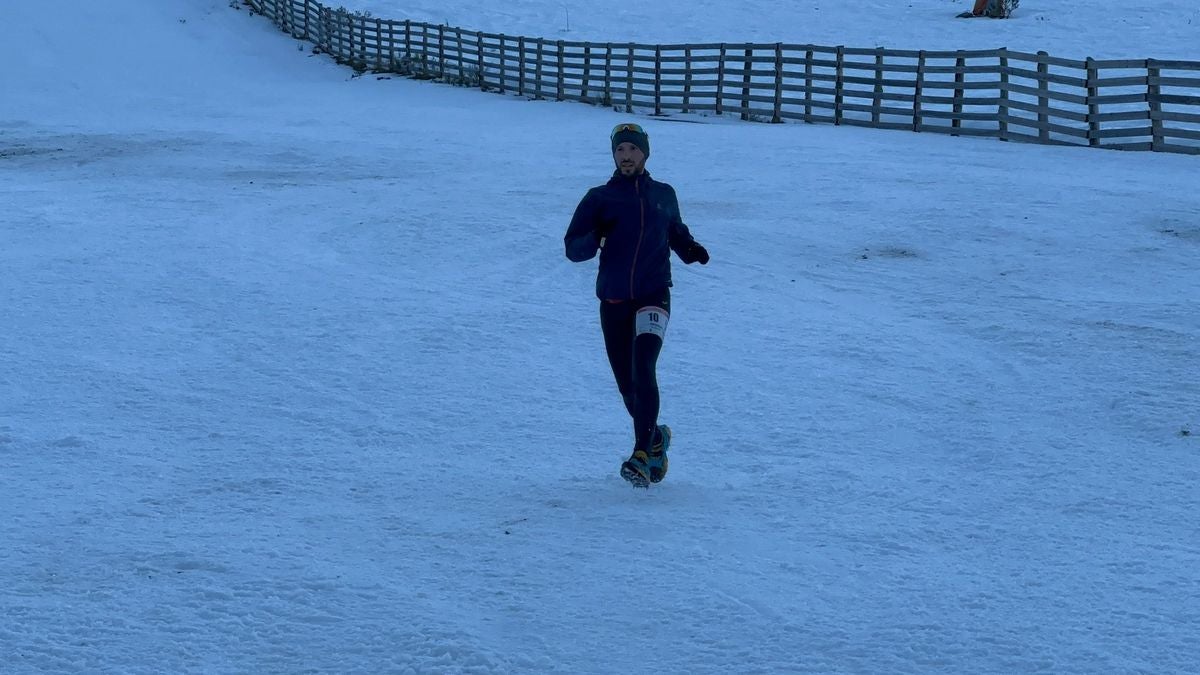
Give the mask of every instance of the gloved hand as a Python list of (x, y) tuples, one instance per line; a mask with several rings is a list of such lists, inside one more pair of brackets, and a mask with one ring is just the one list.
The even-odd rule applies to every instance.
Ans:
[(686, 251), (684, 256), (681, 256), (685, 264), (690, 264), (694, 262), (698, 262), (704, 266), (709, 262), (710, 258), (709, 254), (705, 248), (698, 243), (693, 242), (691, 246)]

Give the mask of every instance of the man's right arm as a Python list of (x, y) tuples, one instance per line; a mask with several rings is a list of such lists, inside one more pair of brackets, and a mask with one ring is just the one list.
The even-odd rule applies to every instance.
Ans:
[(597, 212), (598, 201), (593, 190), (589, 190), (577, 207), (564, 238), (566, 257), (573, 262), (583, 262), (594, 257), (599, 248), (599, 238), (596, 232)]

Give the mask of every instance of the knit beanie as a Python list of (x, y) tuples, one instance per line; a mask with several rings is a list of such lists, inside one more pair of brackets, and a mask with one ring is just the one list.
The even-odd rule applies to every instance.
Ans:
[(616, 130), (611, 137), (611, 149), (614, 154), (618, 146), (624, 142), (629, 142), (640, 148), (648, 160), (650, 154), (650, 147), (648, 135), (639, 125), (633, 124), (623, 124), (618, 126)]

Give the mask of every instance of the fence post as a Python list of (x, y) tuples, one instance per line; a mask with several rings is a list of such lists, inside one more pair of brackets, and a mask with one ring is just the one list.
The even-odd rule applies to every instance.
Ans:
[(336, 62), (338, 55), (334, 53), (334, 44), (335, 40), (334, 29), (334, 16), (332, 10), (326, 6), (322, 5), (319, 12), (319, 19), (324, 36), (326, 53), (334, 57)]
[(411, 42), (411, 20), (405, 20), (404, 39), (404, 59), (406, 59), (410, 65), (408, 67), (410, 68), (413, 61)]
[(280, 11), (277, 7), (276, 15), (274, 19), (281, 31), (294, 34), (294, 31), (290, 29), (294, 26), (294, 19), (291, 15), (292, 7), (289, 2), (284, 11)]
[(405, 20), (403, 29), (401, 62), (400, 72), (404, 73), (411, 76), (415, 70), (417, 65), (417, 61), (413, 53), (412, 25), (410, 20)]
[(445, 51), (445, 24), (438, 24), (438, 75), (444, 82), (446, 74)]
[(999, 75), (1000, 85), (998, 111), (998, 133), (1001, 141), (1008, 141), (1009, 91), (1009, 72), (1007, 48), (999, 48)]
[(1151, 123), (1151, 151), (1162, 151), (1164, 143), (1160, 77), (1161, 71), (1155, 59), (1147, 59), (1145, 65), (1147, 72), (1147, 98)]
[(604, 81), (604, 92), (603, 97), (604, 101), (604, 105), (609, 106), (613, 105), (612, 92), (612, 74), (613, 54), (612, 43), (606, 43), (605, 58)]
[(506, 38), (504, 34), (499, 34), (499, 43), (499, 93), (506, 94)]
[(460, 85), (466, 85), (464, 53), (462, 37), (461, 32), (461, 28), (455, 26), (456, 48), (456, 68), (455, 81)]
[(336, 61), (337, 55), (333, 53), (332, 18), (332, 11), (326, 6), (322, 5), (319, 12), (319, 17), (323, 39), (322, 44), (323, 51), (334, 56)]
[(726, 46), (723, 42), (720, 47), (720, 52), (718, 66), (718, 74), (717, 85), (715, 93), (715, 112), (718, 116), (722, 115), (723, 87), (725, 71), (726, 55), (727, 51)]
[(486, 82), (485, 71), (484, 49), (483, 34), (480, 30), (476, 32), (477, 64), (478, 74), (481, 91), (487, 91), (488, 86)]
[(692, 76), (691, 70), (692, 66), (692, 50), (690, 46), (685, 46), (685, 56), (684, 69), (685, 69), (683, 90), (681, 112), (685, 114), (689, 113)]
[(812, 46), (808, 45), (805, 52), (805, 97), (804, 120), (807, 123), (812, 123), (812, 115), (814, 92), (813, 70), (814, 50)]
[(1049, 86), (1048, 76), (1049, 72), (1046, 60), (1048, 54), (1044, 51), (1039, 51), (1037, 62), (1039, 100), (1038, 111), (1039, 140), (1043, 143), (1049, 143), (1050, 139), (1049, 120), (1049, 100), (1048, 96)]
[(536, 58), (534, 71), (535, 83), (535, 100), (543, 100), (542, 88), (544, 49), (544, 38), (537, 38)]
[(303, 0), (303, 36), (305, 40), (310, 40), (309, 15), (311, 0)]
[(340, 44), (345, 47), (339, 49), (339, 54), (343, 60), (343, 63), (348, 63), (353, 67), (355, 62), (356, 48), (355, 37), (353, 29), (353, 20), (348, 11), (343, 10), (338, 13), (337, 28)]
[(564, 42), (560, 39), (557, 43), (557, 87), (556, 100), (560, 101), (564, 100), (564, 81), (565, 75), (564, 70)]
[(363, 71), (367, 70), (369, 62), (369, 54), (367, 42), (368, 31), (367, 24), (367, 20), (350, 14), (349, 19), (351, 26), (351, 35), (357, 37), (357, 50), (358, 48), (357, 61), (358, 65)]
[[(364, 71), (368, 69), (371, 64), (371, 54), (369, 42), (369, 23), (372, 19), (363, 18), (358, 20), (360, 60), (360, 65)], [(375, 54), (375, 65), (378, 66), (378, 53)], [(373, 19), (377, 24), (379, 19)]]
[(327, 39), (327, 35), (325, 23), (325, 13), (326, 9), (323, 5), (319, 5), (317, 11), (317, 47), (323, 52), (328, 53)]
[(876, 48), (875, 67), (875, 74), (874, 93), (872, 109), (872, 125), (878, 127), (881, 121), (881, 114), (883, 87), (883, 70), (884, 56), (882, 47)]
[(844, 46), (839, 45), (836, 50), (835, 100), (834, 119), (834, 125), (840, 125), (843, 117), (844, 72)]
[(782, 122), (781, 114), (782, 104), (783, 74), (784, 76), (783, 54), (782, 43), (776, 43), (775, 58), (775, 73), (776, 77), (775, 86), (773, 112), (772, 123), (778, 124)]
[(434, 41), (429, 24), (421, 23), (421, 44), (423, 45), (424, 67), (425, 77), (432, 79), (436, 77), (437, 68), (438, 50), (430, 44)]
[(319, 52), (327, 52), (325, 45), (325, 34), (323, 22), (323, 6), (319, 5), (316, 11), (316, 20), (315, 24), (316, 42)]
[(958, 129), (962, 127), (962, 122), (961, 115), (963, 111), (963, 104), (965, 75), (964, 71), (965, 65), (965, 58), (961, 50), (958, 50), (955, 62), (955, 74), (954, 78), (955, 86), (953, 94), (953, 101), (952, 108), (953, 114), (951, 122), (952, 129)]
[(383, 71), (383, 23), (381, 19), (376, 19), (376, 71)]
[(355, 31), (355, 18), (347, 11), (343, 11), (339, 13), (345, 21), (345, 30), (348, 43), (348, 59), (351, 67), (357, 69)]
[(1087, 89), (1088, 127), (1087, 138), (1090, 147), (1097, 147), (1101, 144), (1099, 134), (1100, 124), (1098, 117), (1100, 112), (1100, 106), (1096, 101), (1099, 89), (1097, 85), (1099, 75), (1095, 60), (1090, 56), (1086, 59), (1087, 69), (1087, 76), (1086, 83)]
[(518, 36), (518, 63), (519, 67), (518, 78), (518, 95), (524, 97), (525, 93), (526, 54), (525, 40), (524, 36)]
[(661, 70), (661, 45), (656, 45), (655, 50), (655, 89), (654, 93), (655, 103), (655, 116), (662, 116), (661, 99), (661, 83), (662, 79)]
[(913, 131), (918, 132), (922, 131), (923, 122), (922, 117), (922, 102), (926, 64), (926, 53), (923, 49), (918, 52), (918, 59), (916, 80), (914, 92), (913, 111)]
[(634, 79), (634, 44), (629, 42), (628, 49), (626, 91), (626, 113), (632, 113), (633, 110), (632, 103)]
[(584, 103), (589, 103), (588, 96), (588, 88), (590, 76), (591, 42), (586, 42), (584, 49), (584, 59), (582, 81), (581, 86), (580, 97)]
[(750, 120), (750, 108), (751, 102), (749, 98), (751, 94), (751, 79), (753, 52), (753, 47), (747, 47), (745, 51), (745, 57), (743, 75), (743, 82), (741, 108), (741, 120)]
[(397, 73), (401, 72), (399, 62), (396, 51), (396, 35), (397, 21), (388, 21), (388, 68), (389, 72)]

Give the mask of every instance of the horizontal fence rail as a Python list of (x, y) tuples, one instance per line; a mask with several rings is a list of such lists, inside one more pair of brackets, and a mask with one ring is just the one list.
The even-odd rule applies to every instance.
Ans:
[(1009, 50), (914, 51), (784, 44), (647, 45), (632, 43), (587, 43), (486, 33), (411, 21), (382, 19), (322, 5), (318, 0), (244, 0), (248, 6), (275, 22), (283, 30), (360, 71), (388, 72), (539, 99), (586, 102), (631, 112), (736, 115), (745, 120), (777, 123), (796, 121), (930, 132), (1039, 143), (1200, 154), (1200, 61), (1067, 59)]

